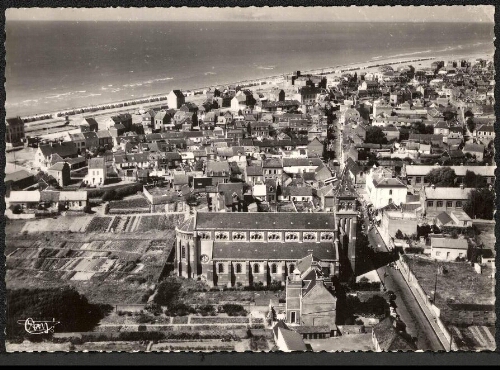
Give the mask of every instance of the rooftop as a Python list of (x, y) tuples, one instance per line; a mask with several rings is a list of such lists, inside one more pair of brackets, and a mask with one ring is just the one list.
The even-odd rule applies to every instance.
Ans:
[(207, 229), (222, 230), (285, 230), (319, 230), (332, 231), (336, 229), (335, 218), (334, 213), (294, 213), (290, 212), (276, 213), (259, 213), (257, 218), (255, 214), (243, 213), (223, 213), (197, 212), (197, 230)]

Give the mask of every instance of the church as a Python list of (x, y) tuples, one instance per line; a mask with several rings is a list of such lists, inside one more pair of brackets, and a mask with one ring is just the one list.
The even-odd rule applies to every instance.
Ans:
[(199, 278), (205, 281), (211, 286), (229, 287), (246, 286), (261, 283), (266, 286), (275, 280), (285, 286), (286, 278), (292, 274), (298, 261), (311, 254), (321, 260), (325, 276), (347, 278), (352, 275), (355, 263), (356, 222), (357, 216), (355, 195), (346, 190), (337, 195), (335, 212), (299, 213), (295, 212), (265, 213), (253, 213), (197, 212), (188, 218), (176, 228), (175, 269), (179, 276), (195, 279)]

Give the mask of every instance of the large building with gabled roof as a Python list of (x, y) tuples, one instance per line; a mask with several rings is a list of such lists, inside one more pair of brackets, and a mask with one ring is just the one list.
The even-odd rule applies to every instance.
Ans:
[(339, 247), (337, 239), (337, 225), (334, 213), (259, 213), (257, 218), (255, 213), (198, 212), (187, 219), (176, 229), (176, 258), (175, 265), (178, 275), (190, 278), (201, 278), (214, 286), (246, 286), (260, 283), (267, 285), (274, 281), (278, 281), (284, 284), (288, 276), (293, 273), (298, 261), (312, 253), (321, 259), (326, 276), (339, 275)]

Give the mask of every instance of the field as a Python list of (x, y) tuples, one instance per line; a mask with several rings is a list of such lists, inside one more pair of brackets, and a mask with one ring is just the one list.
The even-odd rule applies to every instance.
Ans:
[[(56, 220), (50, 219), (28, 221), (20, 220), (10, 221), (6, 226), (6, 247), (5, 252), (7, 263), (6, 281), (8, 289), (52, 287), (67, 285), (73, 285), (92, 302), (115, 304), (140, 303), (152, 293), (155, 285), (165, 268), (168, 259), (173, 257), (172, 253), (176, 232), (171, 228), (156, 230), (156, 234), (142, 234), (131, 230), (141, 222), (139, 216), (123, 216), (103, 217), (86, 215), (75, 217), (60, 217)], [(163, 215), (147, 216), (162, 220), (161, 225), (175, 225), (179, 217), (174, 215), (172, 220), (166, 221), (167, 217)], [(123, 227), (123, 232), (115, 233), (107, 232), (114, 221)], [(80, 220), (80, 228), (91, 229), (89, 233), (73, 232)]]
[(173, 230), (184, 219), (184, 215), (144, 214), (129, 214), (102, 216), (83, 214), (77, 215), (60, 216), (56, 218), (48, 218), (36, 220), (8, 220), (6, 227), (6, 232), (7, 236), (19, 234), (32, 234), (60, 232), (84, 233), (133, 233), (154, 232), (166, 230)]
[[(446, 262), (448, 263), (440, 263), (449, 272), (437, 275), (437, 284), (435, 304), (441, 311), (440, 316), (442, 320), (452, 332), (456, 338), (457, 343), (461, 349), (470, 349), (491, 348), (488, 333), (494, 331), (496, 317), (494, 309), (495, 299), (494, 289), (495, 285), (495, 280), (491, 278), (492, 272), (491, 268), (484, 268), (482, 274), (477, 274), (469, 263)], [(434, 287), (436, 283), (436, 272), (437, 266), (435, 262), (425, 258), (415, 256), (410, 258), (409, 264), (426, 294), (433, 298)]]

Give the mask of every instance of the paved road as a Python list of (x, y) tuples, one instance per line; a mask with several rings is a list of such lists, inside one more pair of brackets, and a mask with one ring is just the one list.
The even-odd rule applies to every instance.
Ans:
[[(412, 336), (417, 338), (417, 348), (420, 350), (428, 350), (435, 351), (444, 350), (442, 345), (421, 309), (403, 277), (399, 271), (387, 266), (384, 266), (377, 269), (377, 273), (384, 284), (387, 290), (392, 290), (396, 295), (396, 310), (402, 320), (407, 326), (407, 332)], [(368, 239), (372, 248), (381, 253), (388, 252), (387, 247), (375, 227), (368, 232)]]

